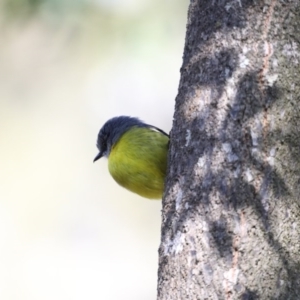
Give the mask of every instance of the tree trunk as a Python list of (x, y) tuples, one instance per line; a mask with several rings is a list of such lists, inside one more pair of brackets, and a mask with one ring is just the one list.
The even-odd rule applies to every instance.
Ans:
[(158, 300), (197, 299), (300, 299), (300, 90), (300, 1), (200, 0), (192, 0), (190, 4), (181, 78), (176, 103), (169, 153), (169, 166), (162, 212), (162, 234), (159, 252)]

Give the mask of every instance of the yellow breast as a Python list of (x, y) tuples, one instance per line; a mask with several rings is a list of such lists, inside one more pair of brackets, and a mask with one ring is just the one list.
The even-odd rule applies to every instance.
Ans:
[(109, 171), (115, 181), (125, 188), (144, 197), (151, 199), (158, 199), (162, 197), (167, 166), (167, 158), (169, 137), (159, 132), (154, 131), (148, 128), (133, 127), (122, 135), (115, 145), (112, 148), (108, 160)]

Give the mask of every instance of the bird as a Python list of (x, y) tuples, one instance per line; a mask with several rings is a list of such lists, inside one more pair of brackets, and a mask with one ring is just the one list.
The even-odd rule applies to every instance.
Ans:
[(118, 184), (130, 191), (148, 199), (161, 199), (164, 191), (164, 185), (167, 169), (167, 163), (169, 143), (169, 135), (162, 130), (154, 126), (145, 123), (138, 118), (126, 116), (118, 116), (110, 119), (103, 125), (98, 134), (97, 141), (97, 147), (99, 152), (94, 159), (94, 163), (102, 157), (108, 158), (108, 168), (111, 175)]

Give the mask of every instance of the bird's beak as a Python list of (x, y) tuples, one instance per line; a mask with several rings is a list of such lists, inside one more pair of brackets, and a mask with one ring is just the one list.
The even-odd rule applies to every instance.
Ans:
[(103, 155), (102, 151), (101, 153), (100, 151), (94, 159), (93, 162), (94, 162), (100, 159)]

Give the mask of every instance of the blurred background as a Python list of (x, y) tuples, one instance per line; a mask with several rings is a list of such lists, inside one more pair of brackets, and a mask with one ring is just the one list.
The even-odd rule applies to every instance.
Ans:
[(0, 240), (0, 300), (94, 299), (155, 300), (160, 236), (161, 202), (143, 199), (119, 187), (108, 174), (106, 159), (91, 163), (97, 152), (95, 144), (99, 129), (107, 119), (121, 114), (135, 116), (168, 132), (171, 128), (183, 51), (188, 0), (0, 0)]

